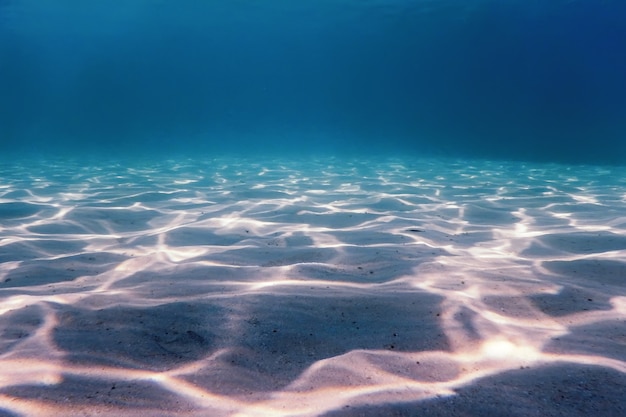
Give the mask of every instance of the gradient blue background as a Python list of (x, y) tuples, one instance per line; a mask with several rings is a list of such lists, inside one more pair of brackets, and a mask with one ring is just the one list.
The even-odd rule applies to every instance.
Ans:
[(387, 0), (152, 0), (0, 0), (0, 151), (4, 156), (12, 153), (117, 155), (190, 153), (211, 155), (222, 152), (333, 153), (348, 155), (357, 153), (426, 154), (571, 162), (622, 163), (626, 160), (626, 2), (615, 0)]

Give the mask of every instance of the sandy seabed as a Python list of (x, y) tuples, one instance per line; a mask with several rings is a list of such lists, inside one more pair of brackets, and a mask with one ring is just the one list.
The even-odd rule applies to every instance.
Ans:
[(25, 161), (0, 164), (0, 416), (621, 416), (626, 415), (626, 168), (447, 159), (251, 159), (225, 158), (124, 163), (65, 161)]

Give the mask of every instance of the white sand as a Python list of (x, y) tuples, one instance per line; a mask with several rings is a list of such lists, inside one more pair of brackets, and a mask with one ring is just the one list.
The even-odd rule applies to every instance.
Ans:
[(626, 171), (622, 169), (477, 161), (421, 160), (267, 160), (259, 162), (223, 158), (199, 163), (191, 161), (80, 166), (79, 162), (16, 163), (0, 165), (0, 416), (516, 416), (626, 416)]

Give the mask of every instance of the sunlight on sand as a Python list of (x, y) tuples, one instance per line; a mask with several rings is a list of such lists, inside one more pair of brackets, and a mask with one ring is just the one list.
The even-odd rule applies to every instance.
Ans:
[(131, 168), (116, 165), (84, 168), (70, 162), (4, 168), (0, 193), (0, 411), (20, 415), (70, 415), (293, 416), (351, 415), (350, 410), (451, 400), (470, 387), (484, 389), (484, 381), (506, 375), (517, 378), (561, 364), (595, 366), (626, 374), (624, 323), (626, 312), (626, 183), (624, 173), (579, 166), (573, 176), (570, 167), (479, 161), (471, 163), (432, 159), (368, 161), (314, 160), (253, 162), (226, 158), (202, 162), (172, 161)]

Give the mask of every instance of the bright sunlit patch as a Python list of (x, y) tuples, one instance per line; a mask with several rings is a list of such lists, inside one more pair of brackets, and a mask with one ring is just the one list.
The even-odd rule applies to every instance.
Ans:
[(596, 197), (587, 195), (575, 194), (571, 194), (572, 198), (577, 201), (581, 203), (590, 204), (594, 204), (599, 205), (599, 203)]
[(54, 385), (63, 382), (62, 372), (62, 368), (59, 364), (40, 362), (42, 361), (30, 361), (27, 359), (5, 360), (0, 360), (0, 366), (2, 370), (0, 373), (0, 387), (4, 387), (14, 385), (28, 384), (43, 385)]
[(517, 346), (509, 341), (505, 340), (489, 340), (483, 344), (482, 349), (482, 353), (485, 357), (490, 358), (501, 359), (506, 358), (512, 355), (518, 351)]
[(517, 223), (515, 226), (515, 233), (518, 235), (523, 235), (527, 233), (528, 231), (528, 225), (521, 223)]
[(626, 317), (626, 296), (621, 296), (617, 297), (613, 297), (611, 300), (611, 303), (615, 311), (625, 317)]
[(164, 254), (170, 261), (177, 263), (184, 261), (188, 259), (196, 258), (202, 256), (207, 253), (207, 249), (199, 247), (190, 247), (177, 248), (165, 247), (160, 248), (160, 252)]
[(488, 340), (483, 343), (481, 350), (482, 356), (488, 359), (508, 360), (519, 361), (529, 361), (537, 359), (541, 354), (536, 349), (529, 345), (521, 346), (505, 339), (497, 338), (492, 340)]
[(6, 314), (8, 312), (16, 310), (33, 304), (37, 302), (38, 298), (34, 296), (28, 295), (14, 295), (14, 296), (3, 298), (2, 303), (0, 306), (0, 315)]

